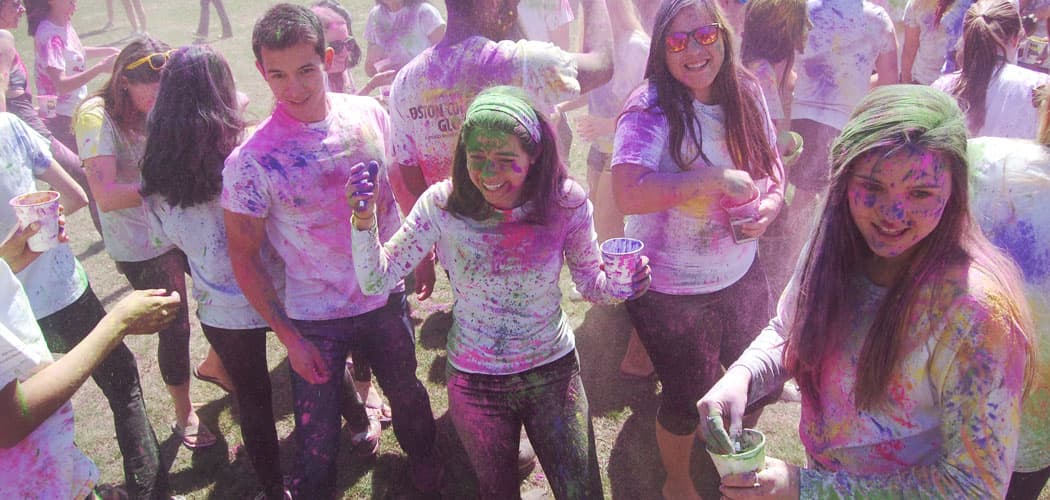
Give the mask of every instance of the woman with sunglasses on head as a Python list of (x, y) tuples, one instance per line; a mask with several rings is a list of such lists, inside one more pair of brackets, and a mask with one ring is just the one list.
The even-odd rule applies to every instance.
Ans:
[[(242, 120), (232, 73), (223, 57), (206, 45), (193, 45), (174, 53), (164, 68), (155, 105), (147, 123), (148, 135), (142, 162), (142, 195), (151, 235), (171, 240), (187, 257), (193, 279), (193, 290), (203, 331), (226, 368), (240, 414), (241, 434), (252, 465), (263, 488), (259, 498), (282, 499), (284, 494), (266, 356), (267, 324), (247, 301), (234, 278), (219, 198), (222, 188), (223, 161), (241, 140), (245, 126)], [(273, 249), (265, 245), (262, 254), (263, 262), (272, 277), (283, 277), (283, 263)]]
[(1037, 110), (1033, 102), (1037, 87), (1050, 83), (1050, 76), (1017, 65), (1017, 47), (1024, 35), (1017, 6), (1009, 0), (983, 0), (968, 8), (963, 23), (963, 37), (959, 71), (941, 77), (932, 85), (955, 96), (966, 113), (971, 135), (1033, 139), (1037, 131)]
[(176, 417), (171, 429), (190, 450), (213, 445), (217, 439), (197, 417), (189, 393), (189, 345), (190, 329), (186, 296), (185, 274), (188, 270), (185, 255), (168, 240), (150, 234), (141, 197), (140, 169), (146, 141), (146, 119), (155, 102), (162, 70), (173, 52), (167, 44), (151, 38), (140, 38), (130, 43), (118, 55), (112, 76), (95, 96), (85, 101), (76, 112), (74, 127), (86, 172), (100, 211), (105, 247), (110, 256), (135, 289), (161, 288), (178, 291), (182, 299), (182, 306), (175, 321), (159, 333), (158, 360), (162, 376), (175, 405)]
[[(769, 290), (757, 256), (757, 242), (783, 205), (783, 171), (775, 147), (775, 133), (758, 84), (736, 58), (728, 26), (715, 0), (666, 0), (658, 10), (646, 72), (647, 82), (628, 99), (617, 125), (612, 162), (614, 195), (620, 210), (628, 216), (624, 235), (642, 240), (653, 267), (653, 285), (645, 296), (627, 302), (627, 309), (663, 385), (655, 436), (667, 477), (661, 491), (665, 498), (698, 498), (689, 467), (698, 419), (694, 402), (717, 380), (723, 366), (737, 357), (762, 328), (761, 314), (769, 310)], [(748, 221), (730, 225), (739, 216)]]
[(798, 380), (803, 397), (799, 430), (809, 465), (804, 469), (767, 456), (762, 470), (723, 477), (721, 492), (727, 498), (1004, 498), (1015, 461), (1023, 396), (1034, 381), (1036, 351), (1020, 274), (1014, 263), (986, 239), (970, 215), (966, 125), (958, 106), (946, 94), (926, 86), (900, 85), (877, 89), (862, 101), (831, 147), (832, 178), (817, 226), (769, 325), (696, 406), (709, 424), (700, 427), (709, 445), (730, 446), (730, 437), (741, 432), (744, 409), (791, 376)]

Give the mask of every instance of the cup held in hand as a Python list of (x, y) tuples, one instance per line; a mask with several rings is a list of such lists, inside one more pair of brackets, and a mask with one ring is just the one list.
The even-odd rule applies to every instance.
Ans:
[(720, 454), (712, 451), (709, 447), (707, 451), (715, 465), (720, 477), (724, 477), (731, 474), (737, 474), (763, 470), (765, 462), (765, 449), (766, 441), (763, 433), (754, 429), (744, 429), (741, 435), (732, 439), (734, 447), (737, 451), (729, 454)]
[(19, 222), (20, 227), (24, 228), (35, 222), (41, 224), (38, 232), (29, 238), (27, 242), (30, 250), (36, 252), (42, 252), (59, 245), (58, 237), (60, 233), (59, 216), (59, 203), (60, 193), (53, 191), (38, 191), (23, 194), (13, 198), (8, 202), (12, 207)]
[(606, 275), (612, 283), (613, 293), (617, 298), (626, 299), (634, 294), (632, 278), (640, 260), (644, 244), (641, 240), (630, 238), (619, 237), (609, 239), (602, 243), (600, 247)]

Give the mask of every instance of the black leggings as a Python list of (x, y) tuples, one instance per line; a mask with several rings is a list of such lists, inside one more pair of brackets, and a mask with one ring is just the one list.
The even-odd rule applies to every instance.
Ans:
[[(104, 358), (92, 373), (92, 377), (105, 396), (113, 413), (117, 441), (122, 457), (126, 484), (130, 498), (151, 499), (168, 498), (166, 472), (161, 463), (158, 441), (146, 413), (135, 356), (122, 341)], [(51, 352), (65, 353), (81, 342), (107, 313), (90, 286), (76, 301), (57, 312), (37, 320)]]
[(180, 295), (180, 307), (173, 322), (166, 328), (158, 333), (158, 362), (163, 380), (167, 386), (183, 385), (189, 381), (189, 347), (190, 333), (185, 274), (189, 270), (186, 258), (181, 250), (173, 249), (161, 255), (141, 262), (116, 262), (117, 269), (126, 276), (133, 288), (137, 290), (152, 289), (164, 289), (170, 291), (178, 291)]
[(231, 330), (202, 325), (203, 332), (223, 364), (232, 381), (235, 396), (240, 412), (241, 435), (254, 470), (269, 498), (280, 498), (283, 491), (283, 484), (280, 466), (279, 449), (272, 406), (272, 395), (266, 357), (267, 328), (240, 330)]

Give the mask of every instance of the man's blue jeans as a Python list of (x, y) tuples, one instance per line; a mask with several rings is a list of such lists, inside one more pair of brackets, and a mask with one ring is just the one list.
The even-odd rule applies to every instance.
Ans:
[(405, 293), (393, 293), (384, 307), (353, 317), (319, 321), (294, 320), (302, 335), (319, 350), (330, 375), (326, 383), (311, 385), (290, 368), (296, 427), (295, 433), (298, 449), (293, 481), (293, 492), (296, 498), (331, 499), (335, 493), (336, 463), (340, 444), (341, 410), (343, 406), (343, 372), (346, 358), (351, 349), (369, 363), (393, 410), (393, 428), (398, 441), (411, 460), (427, 459), (434, 449), (435, 424), (427, 392), (415, 375), (416, 367), (414, 331), (409, 318)]

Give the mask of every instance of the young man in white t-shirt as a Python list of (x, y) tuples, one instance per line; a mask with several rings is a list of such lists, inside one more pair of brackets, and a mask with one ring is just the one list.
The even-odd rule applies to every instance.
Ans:
[[(344, 187), (353, 164), (375, 161), (381, 165), (376, 177), (381, 234), (385, 241), (400, 225), (400, 218), (386, 179), (390, 119), (377, 101), (368, 97), (326, 93), (323, 64), (334, 55), (326, 49), (321, 22), (308, 8), (280, 3), (268, 10), (255, 26), (252, 38), (257, 67), (277, 101), (274, 112), (226, 161), (222, 199), (230, 253), (237, 282), (254, 308), (261, 314), (287, 349), (291, 372), (298, 451), (291, 488), (295, 498), (331, 498), (336, 494), (336, 460), (339, 451), (344, 362), (351, 348), (369, 362), (393, 409), (393, 425), (399, 442), (408, 455), (410, 476), (419, 491), (436, 491), (440, 485), (441, 468), (433, 456), (435, 425), (427, 391), (416, 377), (415, 343), (402, 285), (388, 295), (366, 296), (359, 289), (354, 271), (350, 240), (350, 210), (345, 201)], [(285, 262), (285, 294), (280, 298), (259, 257), (262, 241), (269, 240)], [(362, 405), (350, 418), (351, 426), (367, 425), (367, 416)]]

